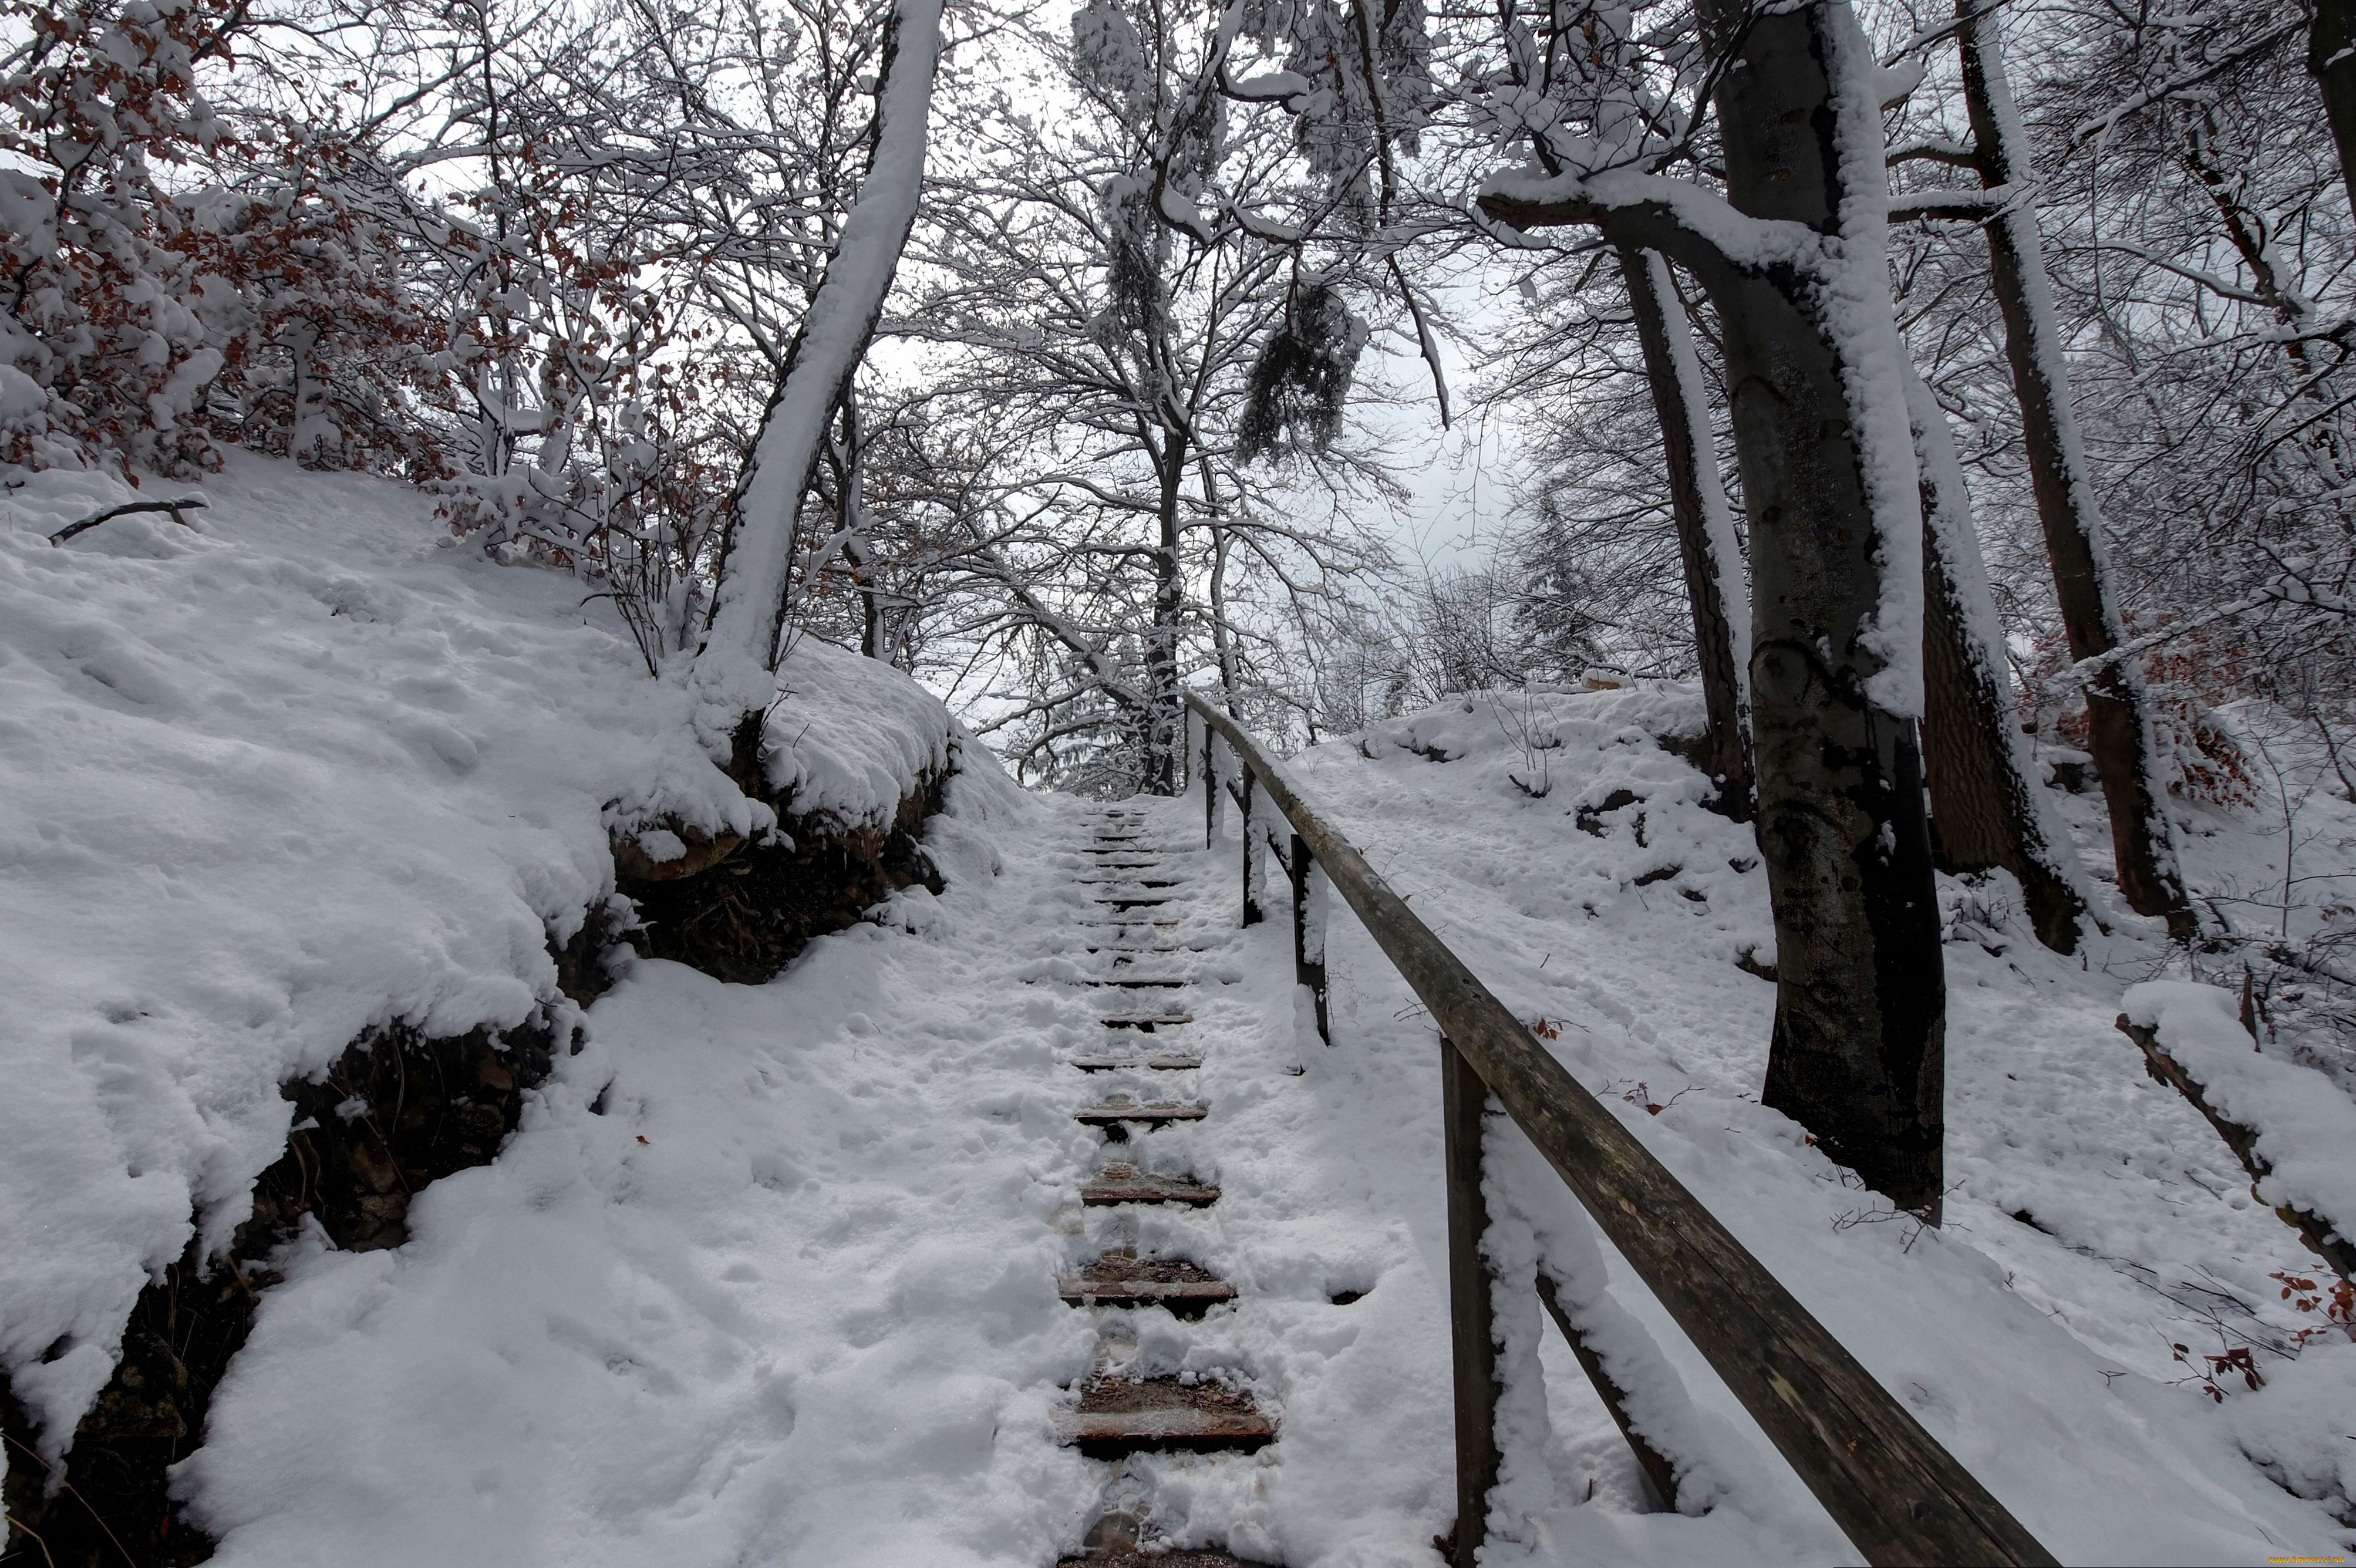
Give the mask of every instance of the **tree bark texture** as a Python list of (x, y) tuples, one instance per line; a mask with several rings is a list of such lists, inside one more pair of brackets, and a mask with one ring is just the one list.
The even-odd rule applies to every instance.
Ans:
[(1146, 651), (1148, 709), (1145, 715), (1144, 792), (1165, 796), (1179, 793), (1183, 729), (1177, 667), (1177, 658), (1183, 592), (1180, 556), (1180, 516), (1185, 464), (1189, 443), (1182, 431), (1164, 429), (1160, 474), (1159, 537), (1153, 558), (1155, 590), (1152, 624)]
[[(1885, 546), (1846, 395), (1838, 335), (1804, 289), (1797, 299), (1762, 275), (1732, 278), (1719, 300), (1736, 439), (1751, 537), (1753, 624), (1751, 681), (1760, 833), (1777, 929), (1778, 1004), (1762, 1101), (1809, 1127), (1824, 1149), (1901, 1208), (1935, 1220), (1943, 1187), (1944, 982), (1921, 757), (1914, 720), (1875, 701), (1868, 684), (1884, 666), (1863, 636), (1886, 595), (1878, 561)], [(1839, 211), (1837, 108), (1826, 67), (1846, 14), (1828, 5), (1757, 17), (1733, 0), (1708, 0), (1704, 23), (1720, 40), (1740, 37), (1740, 61), (1717, 91), (1732, 203), (1751, 217), (1794, 220), (1831, 233)]]
[(2020, 882), (2038, 939), (2059, 953), (2075, 952), (2088, 901), (2077, 884), (2075, 860), (2045, 816), (1999, 648), (1992, 644), (1997, 626), (1961, 472), (1944, 413), (1921, 379), (1909, 371), (1908, 399), (1917, 445), (1925, 528), (1925, 712), (1922, 729), (1925, 772), (1932, 803), (1932, 839), (1940, 868), (1954, 873), (2004, 869)]
[(1694, 624), (1697, 655), (1706, 704), (1710, 771), (1719, 785), (1716, 809), (1737, 821), (1751, 819), (1754, 792), (1745, 671), (1749, 612), (1742, 571), (1717, 471), (1688, 325), (1658, 254), (1622, 248), (1617, 254), (1642, 344), (1646, 374), (1663, 434), (1676, 528)]
[[(2031, 482), (2072, 658), (2079, 661), (2110, 652), (2126, 640), (2112, 589), (2099, 508), (2074, 418), (2033, 203), (2018, 198), (1987, 225), (1993, 289), (2005, 325), (2006, 347), (2021, 414)], [(2189, 940), (2199, 929), (2180, 873), (2140, 667), (2129, 658), (2107, 662), (2086, 689), (2091, 751), (2108, 809), (2121, 897), (2138, 913), (2166, 917), (2171, 935)], [(1991, 189), (2034, 183), (2036, 176), (2019, 135), (1993, 18), (1980, 13), (1986, 0), (1960, 0), (1957, 37), (1976, 164), (1984, 186)]]
[(2352, 211), (2356, 209), (2356, 0), (2310, 0), (2308, 69), (2316, 80), (2335, 139)]

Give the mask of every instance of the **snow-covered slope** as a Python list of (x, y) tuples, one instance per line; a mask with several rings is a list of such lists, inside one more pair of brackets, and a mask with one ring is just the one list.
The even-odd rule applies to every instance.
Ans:
[[(2143, 1072), (2140, 1053), (2113, 1028), (2124, 990), (2159, 969), (2168, 951), (2147, 923), (2121, 916), (2083, 959), (2056, 957), (2034, 942), (2006, 880), (1970, 889), (1942, 880), (1950, 1010), (1946, 1225), (1927, 1232), (1854, 1185), (1786, 1118), (1758, 1105), (1774, 992), (1734, 960), (1773, 961), (1773, 932), (1751, 832), (1698, 809), (1705, 784), (1649, 738), (1699, 729), (1697, 695), (1647, 682), (1632, 690), (1458, 701), (1296, 759), (1295, 773), (1421, 914), (1523, 1018), (1547, 1019), (1555, 1052), (2065, 1562), (2261, 1562), (2286, 1552), (2343, 1549), (2350, 1531), (2277, 1481), (2345, 1511), (2356, 1491), (2356, 1445), (2319, 1413), (2356, 1409), (2356, 1347), (2327, 1335), (2292, 1360), (2268, 1351), (2321, 1320), (2286, 1303), (2274, 1270), (2313, 1275), (2317, 1260), (2249, 1193), (2247, 1177), (2196, 1112)], [(1606, 1258), (1612, 1294), (1645, 1323), (1719, 1435), (1712, 1445), (1709, 1519), (1638, 1516), (1578, 1504), (1588, 1476), (1628, 1462), (1526, 1295), (1514, 1355), (1546, 1348), (1556, 1432), (1526, 1407), (1507, 1461), (1509, 1521), (1535, 1563), (1735, 1561), (1724, 1515), (1756, 1520), (1752, 1550), (1773, 1561), (1844, 1561), (1816, 1509), (1616, 1256)], [(1397, 1114), (1435, 1120), (1430, 1030), (1387, 964), (1346, 921), (1337, 935), (1337, 1047), (1398, 1082)], [(1516, 1134), (1499, 1195), (1528, 1226), (1507, 1249), (1523, 1268), (1532, 1246), (1583, 1261), (1599, 1243), (1558, 1181)], [(2265, 862), (2265, 821), (2204, 815), (2195, 874)], [(2356, 813), (2319, 801), (2301, 845), (2311, 869), (2351, 868)], [(2220, 1376), (2221, 1403), (2194, 1379), (2206, 1355), (2253, 1344), (2265, 1389)], [(2091, 798), (2058, 801), (2091, 852), (2103, 828)]]
[[(182, 1253), (195, 1216), (216, 1240), (243, 1218), (253, 1177), (283, 1151), (290, 1115), (278, 1083), (325, 1067), (369, 1024), (405, 1019), (435, 1035), (520, 1025), (537, 1008), (564, 1008), (547, 944), (570, 936), (613, 887), (609, 827), (662, 815), (710, 829), (755, 827), (753, 808), (695, 746), (682, 687), (649, 680), (621, 629), (570, 575), (497, 565), (457, 548), (413, 489), (244, 457), (208, 486), (210, 506), (184, 528), (157, 514), (118, 517), (55, 548), (48, 535), (135, 495), (106, 475), (10, 472), (0, 517), (0, 1359), (55, 1452), (109, 1374), (126, 1314), (150, 1274)], [(922, 772), (944, 762), (951, 726), (937, 701), (848, 656), (810, 645), (787, 667), (781, 771), (815, 809), (881, 821)]]
[[(1178, 903), (1168, 942), (1198, 977), (1183, 1043), (1205, 1058), (1192, 1087), (1210, 1114), (1124, 1146), (1148, 1168), (1217, 1181), (1225, 1196), (1204, 1211), (1080, 1210), (1075, 1187), (1105, 1149), (1070, 1114), (1095, 1089), (1064, 1058), (1101, 1036), (1077, 805), (966, 776), (931, 838), (949, 891), (901, 895), (890, 921), (824, 939), (767, 987), (730, 987), (664, 963), (639, 964), (589, 1013), (589, 1049), (564, 1065), (499, 1163), (445, 1181), (418, 1205), (409, 1247), (363, 1257), (308, 1251), (268, 1301), (187, 1478), (230, 1563), (1045, 1565), (1110, 1497), (1147, 1507), (1153, 1537), (1307, 1568), (1426, 1568), (1452, 1512), (1438, 1071), (1430, 1024), (1346, 915), (1333, 928), (1334, 1045), (1320, 1046), (1294, 1007), (1280, 878), (1264, 926), (1235, 930), (1237, 845), (1194, 851), (1198, 803), (1146, 805)], [(1943, 888), (1953, 926), (1949, 1222), (1924, 1232), (1844, 1179), (1791, 1122), (1756, 1104), (1772, 992), (1734, 961), (1772, 962), (1772, 937), (1749, 832), (1699, 810), (1702, 780), (1651, 738), (1691, 724), (1691, 693), (1655, 688), (1440, 709), (1299, 758), (1297, 776), (1568, 1063), (2067, 1563), (2254, 1563), (2344, 1541), (2320, 1498), (2345, 1497), (2343, 1416), (2356, 1403), (2356, 1348), (2321, 1340), (2214, 1402), (2192, 1378), (2200, 1353), (2307, 1327), (2268, 1275), (2307, 1266), (2293, 1235), (2251, 1199), (2229, 1154), (2111, 1027), (2121, 993), (2162, 950), (2131, 921), (2083, 966), (2048, 955), (2005, 912), (2001, 888)], [(1515, 1376), (1493, 1564), (1846, 1563), (1853, 1552), (1534, 1155), (1505, 1134), (1493, 1170)], [(1054, 1296), (1055, 1274), (1118, 1242), (1210, 1267), (1241, 1294), (1196, 1323), (1141, 1310), (1125, 1322), (1141, 1370), (1233, 1378), (1279, 1417), (1279, 1441), (1256, 1455), (1134, 1456), (1120, 1479), (1054, 1446), (1052, 1413), (1088, 1365), (1096, 1330)], [(1608, 1348), (1667, 1370), (1639, 1386), (1638, 1413), (1685, 1463), (1682, 1515), (1642, 1514), (1628, 1452), (1523, 1282), (1542, 1255), (1584, 1296), (1609, 1296)]]

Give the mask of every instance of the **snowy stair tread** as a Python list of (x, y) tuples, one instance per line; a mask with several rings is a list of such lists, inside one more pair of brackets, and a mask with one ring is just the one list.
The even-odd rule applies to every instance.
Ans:
[(1255, 1560), (1240, 1559), (1217, 1550), (1182, 1550), (1149, 1552), (1125, 1547), (1093, 1550), (1083, 1555), (1063, 1559), (1056, 1568), (1268, 1568)]
[(1190, 1178), (1144, 1174), (1131, 1164), (1117, 1162), (1105, 1167), (1082, 1188), (1083, 1203), (1093, 1208), (1128, 1203), (1174, 1204), (1204, 1208), (1218, 1201), (1220, 1189)]
[(1090, 1052), (1075, 1058), (1071, 1065), (1083, 1072), (1130, 1070), (1180, 1071), (1198, 1069), (1203, 1063), (1200, 1055), (1179, 1051), (1129, 1053)]
[(1090, 1125), (1107, 1125), (1128, 1122), (1164, 1123), (1200, 1120), (1206, 1115), (1206, 1108), (1200, 1104), (1181, 1102), (1141, 1102), (1127, 1094), (1113, 1094), (1076, 1113), (1076, 1119)]
[(1077, 1405), (1057, 1414), (1060, 1439), (1092, 1457), (1112, 1457), (1140, 1450), (1252, 1451), (1275, 1439), (1275, 1425), (1246, 1395), (1212, 1382), (1183, 1383), (1174, 1377), (1134, 1381), (1101, 1373), (1084, 1386)]
[(1156, 1305), (1202, 1307), (1236, 1298), (1235, 1286), (1189, 1262), (1167, 1259), (1140, 1259), (1122, 1252), (1108, 1252), (1079, 1272), (1058, 1280), (1060, 1298), (1075, 1307)]

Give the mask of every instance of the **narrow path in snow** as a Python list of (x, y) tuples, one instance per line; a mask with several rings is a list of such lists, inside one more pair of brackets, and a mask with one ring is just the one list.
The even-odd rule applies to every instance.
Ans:
[(1143, 810), (1112, 806), (1096, 819), (1079, 878), (1097, 913), (1087, 924), (1087, 973), (1071, 983), (1098, 992), (1105, 1043), (1074, 1054), (1070, 1064), (1102, 1086), (1076, 1115), (1080, 1123), (1103, 1129), (1106, 1158), (1081, 1190), (1084, 1207), (1101, 1211), (1098, 1254), (1058, 1281), (1063, 1301), (1097, 1317), (1098, 1346), (1095, 1369), (1059, 1425), (1061, 1440), (1111, 1466), (1104, 1509), (1088, 1531), (1087, 1555), (1066, 1563), (1105, 1568), (1151, 1562), (1163, 1568), (1212, 1568), (1243, 1562), (1222, 1552), (1189, 1552), (1142, 1558), (1136, 1552), (1152, 1509), (1151, 1480), (1129, 1471), (1129, 1456), (1151, 1451), (1249, 1455), (1275, 1441), (1273, 1414), (1226, 1379), (1193, 1372), (1153, 1374), (1130, 1320), (1136, 1309), (1160, 1307), (1181, 1318), (1195, 1318), (1238, 1296), (1235, 1285), (1178, 1250), (1139, 1244), (1137, 1211), (1149, 1205), (1212, 1209), (1222, 1194), (1193, 1171), (1158, 1170), (1141, 1147), (1151, 1132), (1207, 1119), (1208, 1109), (1194, 1092), (1204, 1062), (1194, 1008), (1204, 976), (1178, 932), (1191, 885), (1162, 860)]

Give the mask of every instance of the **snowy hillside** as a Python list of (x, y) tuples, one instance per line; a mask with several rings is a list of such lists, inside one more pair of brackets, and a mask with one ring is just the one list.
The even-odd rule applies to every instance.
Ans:
[[(2260, 1203), (2224, 1143), (2172, 1090), (2147, 1079), (2137, 1050), (2114, 1028), (2124, 992), (2169, 962), (2157, 923), (2106, 911), (2113, 933), (2067, 960), (2038, 945), (2002, 874), (1979, 889), (1941, 880), (1949, 993), (1946, 1223), (1925, 1232), (1830, 1165), (1793, 1122), (1757, 1104), (1775, 992), (1737, 964), (1773, 963), (1773, 933), (1751, 831), (1698, 809), (1706, 784), (1648, 738), (1699, 731), (1698, 694), (1648, 683), (1634, 690), (1454, 702), (1297, 758), (1293, 770), (1387, 878), (1522, 1018), (1547, 1020), (1549, 1047), (2065, 1563), (2252, 1562), (2345, 1541), (2356, 1467), (2345, 1413), (2356, 1405), (2356, 1346), (2327, 1332), (2293, 1360), (2276, 1353), (2321, 1320), (2289, 1305), (2274, 1273), (2317, 1274), (2318, 1260)], [(1845, 1559), (1811, 1501), (1616, 1257), (1605, 1271), (1700, 1406), (1721, 1508), (1706, 1519), (1601, 1517), (1572, 1505), (1593, 1473), (1633, 1467), (1533, 1299), (1521, 1296), (1523, 1346), (1543, 1341), (1557, 1432), (1529, 1418), (1508, 1452), (1507, 1477), (1539, 1561), (1733, 1561), (1740, 1553), (1700, 1533), (1746, 1517), (1759, 1560)], [(1357, 1051), (1399, 1072), (1431, 1118), (1428, 1032), (1389, 965), (1350, 926), (1337, 943), (1337, 1057)], [(2279, 820), (2201, 812), (2187, 849), (2197, 885), (2250, 887), (2281, 851)], [(1549, 1169), (1526, 1151), (1504, 1194), (1551, 1254), (1584, 1267), (1593, 1232)], [(2356, 811), (2318, 797), (2299, 825), (2310, 870), (2356, 869)], [(2091, 864), (2102, 845), (2098, 800), (2055, 795)], [(2214, 1401), (2195, 1376), (2234, 1348), (2253, 1348), (2264, 1388), (2221, 1371)], [(2313, 1069), (2298, 1069), (2319, 1095), (2337, 1087)], [(2346, 1168), (2345, 1148), (2306, 1151)]]
[[(253, 1178), (284, 1150), (292, 1111), (278, 1084), (322, 1070), (369, 1026), (399, 1020), (437, 1036), (569, 1017), (552, 954), (614, 890), (609, 828), (643, 820), (748, 831), (757, 813), (694, 745), (681, 688), (648, 680), (624, 633), (568, 574), (500, 566), (453, 543), (428, 499), (407, 488), (244, 457), (207, 486), (208, 510), (118, 517), (55, 547), (49, 534), (143, 494), (99, 474), (14, 474), (0, 513), (0, 1360), (52, 1458), (110, 1372), (133, 1297), (187, 1245), (194, 1221), (216, 1245), (246, 1216)], [(786, 672), (797, 742), (772, 772), (807, 809), (885, 820), (921, 772), (945, 763), (950, 723), (937, 701), (851, 656), (811, 644)]]
[[(1116, 1215), (1076, 1200), (1112, 1149), (1072, 1115), (1100, 1086), (1067, 1064), (1093, 1042), (1104, 927), (1085, 897), (1087, 807), (971, 778), (933, 836), (949, 891), (903, 894), (886, 923), (827, 939), (767, 987), (727, 987), (672, 964), (641, 963), (588, 1012), (588, 1040), (503, 1158), (429, 1193), (411, 1247), (357, 1258), (314, 1251), (271, 1301), (188, 1477), (230, 1563), (1048, 1564), (1113, 1502), (1144, 1513), (1149, 1539), (1308, 1568), (1420, 1568), (1452, 1511), (1438, 1082), (1430, 1030), (1389, 965), (1345, 918), (1333, 930), (1334, 1046), (1321, 1047), (1295, 1017), (1284, 915), (1237, 931), (1237, 844), (1202, 852), (1198, 802), (1136, 803), (1173, 885), (1165, 951), (1197, 977), (1186, 1043), (1205, 1121), (1141, 1134), (1127, 1158), (1220, 1185), (1216, 1208)], [(1791, 1122), (1756, 1104), (1772, 990), (1736, 964), (1774, 956), (1749, 832), (1697, 809), (1703, 781), (1649, 738), (1689, 721), (1690, 693), (1661, 688), (1430, 712), (1300, 758), (1297, 773), (1419, 910), (1676, 1171), (2065, 1562), (2251, 1563), (2344, 1536), (2317, 1496), (2346, 1507), (2342, 1418), (2356, 1398), (2356, 1348), (2324, 1340), (2212, 1403), (2169, 1348), (2284, 1341), (2305, 1319), (2281, 1301), (2270, 1271), (2310, 1266), (2217, 1141), (2112, 1027), (2121, 994), (2163, 951), (2130, 922), (2081, 969), (1953, 888), (1949, 1223), (1926, 1233), (1843, 1180)], [(1546, 1400), (1514, 1403), (1495, 1563), (1842, 1563), (1855, 1559), (1830, 1522), (1533, 1157), (1505, 1161), (1498, 1255), (1523, 1279), (1537, 1250), (1627, 1309), (1612, 1342), (1674, 1369), (1638, 1406), (1686, 1461), (1682, 1515), (1641, 1513), (1633, 1463), (1530, 1293), (1508, 1289), (1518, 1371), (1542, 1365)], [(1225, 1380), (1279, 1414), (1279, 1441), (1253, 1456), (1135, 1455), (1117, 1472), (1056, 1446), (1055, 1425), (1107, 1332), (1137, 1371)], [(1056, 1300), (1056, 1275), (1119, 1243), (1203, 1264), (1240, 1292), (1197, 1322), (1140, 1309), (1114, 1330)], [(1556, 740), (1539, 781), (1516, 716)]]

